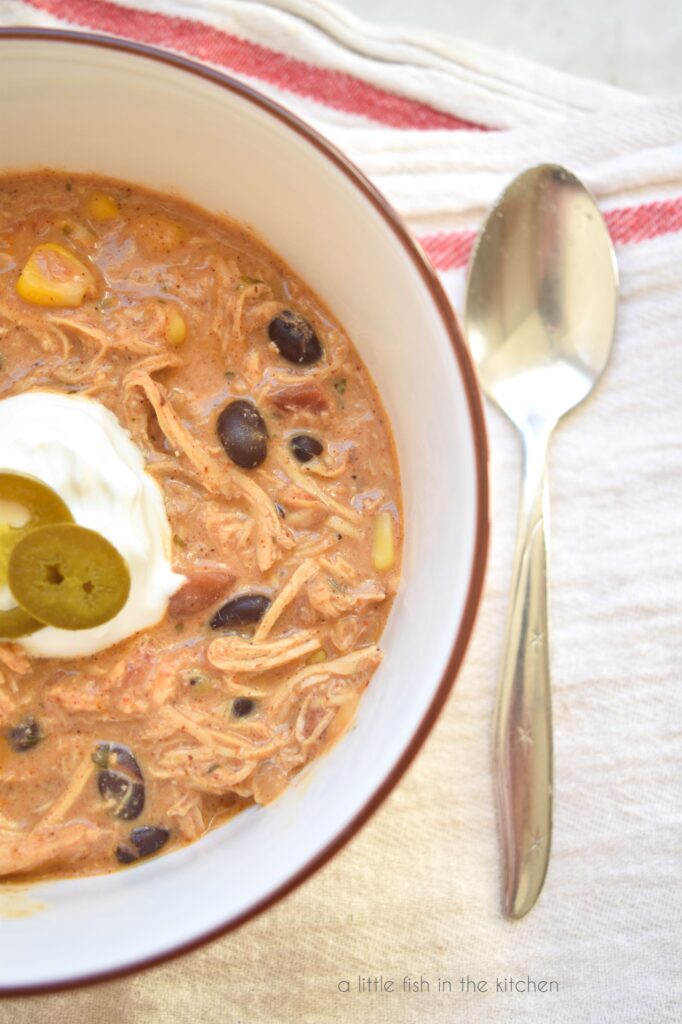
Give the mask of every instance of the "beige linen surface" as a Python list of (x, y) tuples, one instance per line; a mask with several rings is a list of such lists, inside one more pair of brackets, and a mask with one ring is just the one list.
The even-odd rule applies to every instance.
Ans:
[[(505, 181), (524, 166), (542, 159), (564, 160), (589, 182), (606, 210), (666, 201), (659, 228), (617, 247), (623, 287), (615, 351), (605, 378), (595, 395), (561, 425), (553, 445), (550, 478), (552, 509), (552, 664), (555, 698), (556, 802), (553, 853), (546, 885), (537, 908), (521, 923), (500, 918), (498, 860), (489, 758), (489, 730), (508, 592), (518, 489), (519, 451), (512, 428), (489, 408), (493, 531), (486, 587), (472, 643), (452, 698), (422, 752), (402, 783), (360, 835), (312, 880), (262, 917), (199, 952), (141, 975), (76, 992), (0, 1003), (0, 1024), (114, 1024), (206, 1024), (468, 1022), (475, 1024), (671, 1024), (680, 1020), (681, 889), (680, 678), (682, 271), (682, 102), (651, 102), (547, 74), (553, 104), (541, 104), (543, 72), (451, 41), (422, 39), (421, 58), (458, 70), (459, 115), (471, 116), (487, 80), (498, 90), (500, 132), (404, 131), (325, 118), (322, 109), (305, 110), (369, 172), (419, 232), (474, 227)], [(273, 22), (262, 5), (188, 1), (163, 4), (164, 9), (258, 36), (288, 26), (292, 51), (312, 61), (318, 45), (328, 64), (353, 37), (369, 78), (378, 42), (328, 4), (318, 5), (318, 18), (338, 36), (332, 56), (328, 36), (295, 20), (312, 8), (305, 0), (280, 2)], [(558, 991), (530, 992), (497, 990), (508, 978), (556, 983)], [(438, 107), (439, 92), (432, 79), (416, 77), (408, 89)], [(404, 55), (406, 43), (397, 35), (381, 42), (383, 77), (391, 53)], [(463, 270), (446, 270), (444, 282), (461, 310)], [(29, 3), (11, 2), (13, 21), (42, 20)], [(395, 991), (358, 991), (358, 977), (394, 982)], [(406, 975), (425, 983), (419, 991), (403, 991)], [(505, 106), (503, 83), (513, 83), (514, 100)], [(461, 992), (467, 977), (486, 990)], [(439, 979), (452, 983), (452, 992), (438, 992)], [(519, 101), (519, 82), (526, 83), (527, 103)]]

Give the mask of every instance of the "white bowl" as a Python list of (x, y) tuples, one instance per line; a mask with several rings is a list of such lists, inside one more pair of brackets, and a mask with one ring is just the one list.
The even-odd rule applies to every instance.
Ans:
[[(252, 809), (188, 847), (130, 870), (99, 877), (36, 883), (22, 897), (0, 888), (1, 930), (0, 993), (12, 994), (64, 987), (134, 970), (187, 950), (241, 923), (289, 892), (335, 853), (368, 818), (399, 779), (427, 735), (452, 686), (470, 635), (482, 585), (488, 538), (485, 428), (475, 378), (457, 323), (436, 278), (392, 210), (360, 173), (311, 129), (262, 96), (216, 72), (141, 46), (80, 34), (11, 30), (0, 33), (0, 171), (48, 168), (105, 174), (183, 196), (211, 211), (224, 212), (248, 224), (311, 285), (347, 329), (377, 383), (395, 432), (402, 476), (406, 532), (402, 585), (381, 643), (387, 655), (361, 703), (356, 726), (331, 753), (317, 761), (272, 807)], [(21, 898), (42, 910), (23, 916), (11, 913)]]

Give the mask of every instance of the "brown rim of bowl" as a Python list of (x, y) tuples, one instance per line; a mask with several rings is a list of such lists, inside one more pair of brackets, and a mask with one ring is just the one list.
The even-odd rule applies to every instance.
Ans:
[(264, 110), (296, 132), (322, 153), (346, 176), (381, 215), (405, 250), (429, 291), (449, 337), (465, 389), (475, 449), (477, 488), (477, 523), (471, 574), (464, 611), (449, 660), (431, 704), (399, 759), (382, 783), (352, 820), (321, 850), (290, 878), (251, 907), (218, 927), (162, 953), (139, 960), (127, 965), (60, 982), (0, 988), (0, 997), (46, 994), (124, 977), (192, 951), (240, 926), (284, 898), (332, 858), (365, 824), (404, 774), (430, 732), (452, 689), (469, 642), (481, 596), (487, 559), (489, 534), (488, 505), (488, 453), (486, 429), (481, 399), (472, 362), (454, 313), (433, 269), (394, 210), (363, 174), (333, 145), (295, 115), (255, 90), (224, 74), (185, 58), (142, 44), (117, 38), (83, 32), (30, 28), (0, 28), (0, 42), (9, 39), (31, 39), (73, 43), (116, 50), (163, 63), (213, 82)]

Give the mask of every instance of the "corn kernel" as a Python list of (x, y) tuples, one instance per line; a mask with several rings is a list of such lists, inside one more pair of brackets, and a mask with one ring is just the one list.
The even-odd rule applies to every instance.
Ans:
[(389, 571), (395, 565), (395, 553), (393, 520), (389, 512), (384, 511), (379, 513), (375, 520), (372, 553), (372, 563), (375, 570), (380, 571)]
[(173, 251), (185, 242), (187, 238), (187, 232), (183, 226), (162, 213), (144, 213), (136, 221), (136, 235), (139, 243), (144, 250), (150, 253), (167, 252)]
[(26, 301), (40, 306), (77, 307), (81, 305), (86, 293), (94, 289), (94, 281), (90, 272), (70, 251), (55, 243), (45, 243), (36, 247), (27, 260), (20, 274), (16, 286), (19, 296)]
[(88, 216), (93, 220), (100, 222), (105, 222), (115, 219), (119, 213), (119, 206), (115, 199), (100, 191), (97, 191), (90, 195), (87, 201), (86, 206)]
[(312, 654), (307, 660), (307, 664), (311, 665), (321, 663), (326, 661), (328, 656), (325, 650), (321, 649)]
[(175, 309), (171, 309), (167, 314), (166, 319), (166, 339), (171, 346), (177, 347), (183, 344), (187, 335), (187, 329), (185, 321), (180, 312)]

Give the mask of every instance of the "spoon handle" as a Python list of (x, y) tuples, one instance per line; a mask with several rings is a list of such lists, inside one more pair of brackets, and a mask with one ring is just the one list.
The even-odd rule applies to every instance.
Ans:
[(506, 917), (520, 919), (532, 908), (542, 888), (549, 860), (552, 820), (552, 736), (548, 628), (548, 590), (545, 521), (548, 517), (546, 474), (548, 431), (524, 432), (524, 475), (511, 596), (494, 720), (494, 765), (503, 859), (504, 884), (503, 905)]

